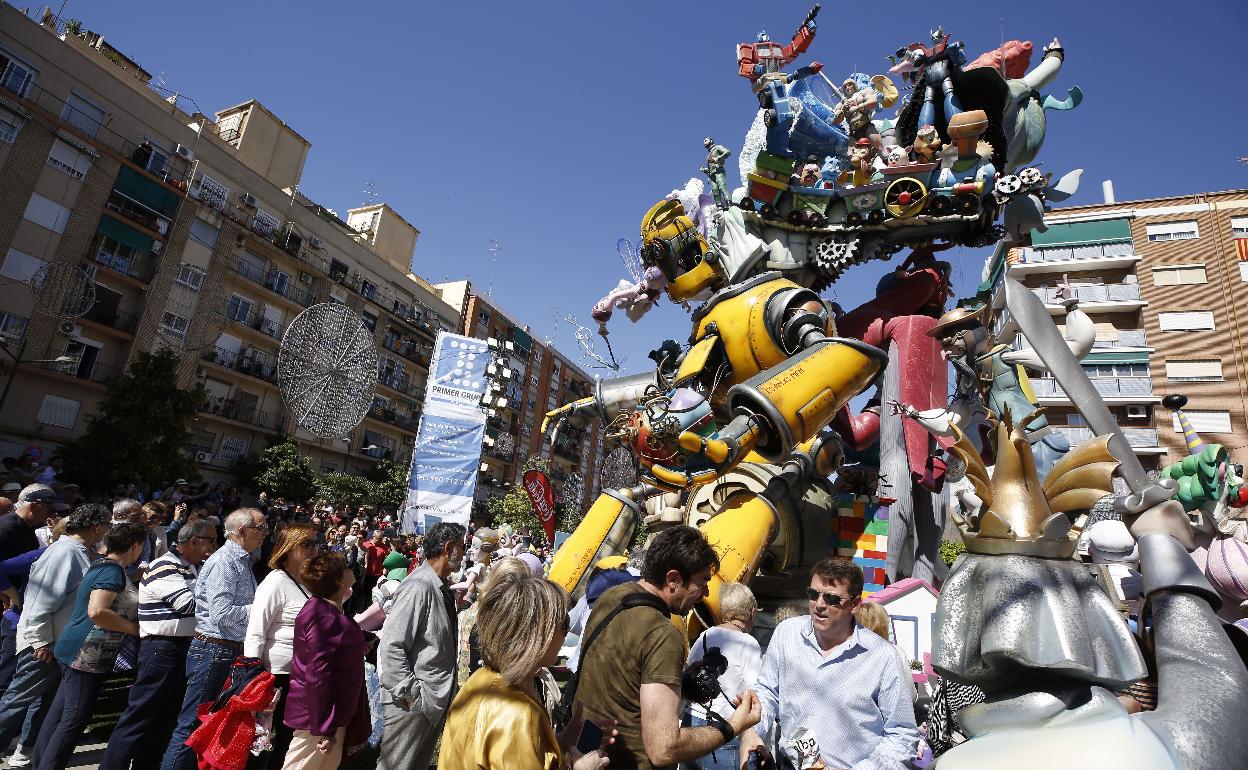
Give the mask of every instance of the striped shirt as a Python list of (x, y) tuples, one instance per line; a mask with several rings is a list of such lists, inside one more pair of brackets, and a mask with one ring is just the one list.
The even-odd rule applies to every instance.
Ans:
[(195, 612), (196, 607), (194, 593), (196, 570), (176, 553), (170, 552), (157, 558), (149, 564), (141, 580), (138, 595), (138, 618), (141, 637), (156, 636), (192, 637), (196, 625)]
[(798, 730), (803, 728), (818, 741), (820, 755), (826, 766), (856, 770), (902, 770), (915, 755), (918, 738), (910, 692), (892, 644), (857, 624), (848, 639), (825, 656), (815, 637), (809, 615), (786, 620), (776, 628), (765, 654), (755, 687), (762, 706), (761, 732), (778, 719), (781, 749), (796, 767), (797, 756), (789, 744)]

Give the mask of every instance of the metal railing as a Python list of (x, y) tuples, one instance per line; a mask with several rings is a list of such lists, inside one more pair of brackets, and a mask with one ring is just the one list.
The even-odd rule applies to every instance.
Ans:
[[(1076, 297), (1082, 303), (1136, 301), (1141, 299), (1139, 284), (1096, 284), (1094, 285), (1077, 285), (1072, 287)], [(1030, 289), (1047, 304), (1061, 304), (1062, 298), (1058, 289), (1054, 287), (1042, 287)]]
[(400, 377), (393, 373), (379, 372), (378, 382), (392, 389), (405, 394), (419, 400), (423, 400), (424, 392), (423, 386), (417, 385), (409, 378), (404, 376)]
[(275, 339), (281, 339), (283, 330), (281, 323), (268, 318), (255, 306), (245, 311), (241, 310), (241, 306), (235, 306), (227, 309), (227, 315), (229, 319), (253, 329)]
[[(1151, 396), (1153, 392), (1150, 377), (1094, 377), (1090, 379), (1099, 394), (1106, 397), (1118, 397)], [(1035, 395), (1041, 398), (1045, 397), (1062, 398), (1067, 397), (1064, 391), (1055, 379), (1038, 377), (1030, 379)]]
[(124, 218), (150, 231), (157, 233), (160, 239), (165, 239), (170, 229), (170, 220), (137, 203), (121, 193), (114, 190), (110, 195), (106, 203), (106, 208)]
[(426, 369), (429, 365), (428, 355), (422, 352), (422, 346), (414, 341), (389, 336), (382, 339), (382, 346), (386, 349), (396, 353)]
[(86, 313), (81, 318), (92, 321), (126, 333), (133, 333), (137, 320), (137, 315), (113, 309), (107, 309), (102, 307), (97, 303)]
[(106, 253), (98, 249), (89, 255), (93, 261), (123, 275), (134, 278), (144, 283), (149, 283), (153, 278), (157, 268), (154, 260), (142, 259)]
[(293, 285), (294, 279), (288, 275), (285, 285), (280, 284), (278, 278), (278, 271), (265, 268), (237, 258), (234, 263), (234, 272), (251, 282), (263, 287), (276, 294), (291, 300), (305, 307), (309, 306), (312, 302), (313, 296), (310, 292), (300, 289)]
[(1025, 248), (1021, 250), (1020, 264), (1079, 260), (1093, 260), (1108, 257), (1134, 256), (1133, 244), (1127, 241), (1115, 243), (1101, 244), (1084, 244), (1069, 246), (1041, 248)]
[(374, 406), (369, 409), (368, 415), (373, 418), (387, 423), (408, 431), (416, 432), (418, 425), (418, 418), (413, 416), (406, 416), (398, 414), (396, 410)]
[(272, 431), (277, 431), (280, 421), (277, 415), (256, 408), (252, 406), (240, 405), (235, 399), (226, 397), (209, 397), (200, 407), (200, 412), (216, 415), (252, 425)]
[(123, 370), (119, 367), (98, 362), (87, 363), (82, 361), (74, 361), (65, 363), (49, 362), (42, 363), (43, 368), (76, 378), (99, 383), (107, 383), (121, 374)]
[[(1137, 448), (1156, 448), (1160, 446), (1159, 439), (1159, 431), (1154, 428), (1132, 428), (1128, 427), (1121, 429), (1130, 446)], [(1073, 446), (1090, 440), (1096, 435), (1090, 428), (1074, 426), (1053, 426), (1059, 431), (1064, 434)]]
[(270, 354), (255, 348), (246, 348), (238, 352), (214, 346), (204, 351), (201, 356), (203, 360), (218, 364), (236, 371), (271, 382), (276, 382), (276, 361)]
[[(1148, 347), (1146, 330), (1117, 330), (1118, 340), (1109, 340), (1095, 339), (1093, 345), (1093, 350), (1112, 348), (1141, 347)], [(1014, 347), (1018, 349), (1030, 348), (1030, 344), (1020, 332), (1015, 336)]]
[[(7, 83), (0, 83), (0, 88), (15, 95), (51, 118), (63, 122), (93, 139), (98, 143), (111, 149), (127, 158), (131, 157), (139, 145), (101, 123), (93, 116), (79, 110), (35, 83), (27, 83), (21, 92), (14, 91)], [(81, 127), (94, 127), (94, 133), (85, 130)]]

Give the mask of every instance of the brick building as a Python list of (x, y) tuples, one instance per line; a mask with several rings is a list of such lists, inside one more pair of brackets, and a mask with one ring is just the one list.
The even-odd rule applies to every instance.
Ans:
[[(1096, 346), (1083, 363), (1147, 468), (1158, 468), (1179, 460), (1187, 453), (1175, 419), (1160, 403), (1165, 394), (1181, 393), (1189, 397), (1187, 413), (1205, 440), (1224, 444), (1237, 462), (1248, 462), (1248, 389), (1241, 318), (1248, 319), (1248, 248), (1237, 249), (1236, 240), (1248, 238), (1248, 191), (1238, 190), (1132, 201), (1106, 203), (1059, 209), (1047, 216), (1048, 232), (1033, 234), (1031, 247), (1014, 250), (986, 266), (984, 289), (991, 291), (998, 338), (1026, 345), (1004, 306), (1001, 277), (1008, 274), (1042, 296), (1060, 324), (1062, 310), (1055, 298), (1056, 287), (1065, 280), (1070, 283), (1097, 327)], [(1038, 376), (1032, 380), (1041, 403), (1050, 407), (1049, 421), (1077, 441), (1091, 435), (1056, 381)]]

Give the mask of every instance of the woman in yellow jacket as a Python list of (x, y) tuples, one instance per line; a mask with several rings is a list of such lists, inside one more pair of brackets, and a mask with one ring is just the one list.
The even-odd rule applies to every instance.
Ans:
[(540, 669), (554, 664), (567, 628), (568, 602), (565, 590), (548, 580), (521, 574), (504, 574), (479, 601), (477, 627), (484, 666), (471, 675), (452, 703), (441, 741), (438, 770), (602, 770), (609, 762), (601, 749), (582, 755), (571, 748), (580, 732), (579, 720), (573, 720), (564, 739), (556, 734), (546, 711), (536, 693), (534, 683)]

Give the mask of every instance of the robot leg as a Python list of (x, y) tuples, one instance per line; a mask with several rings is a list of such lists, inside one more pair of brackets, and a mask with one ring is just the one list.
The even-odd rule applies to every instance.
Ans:
[(707, 596), (695, 611), (704, 628), (720, 623), (719, 590), (723, 584), (733, 582), (748, 582), (757, 569), (760, 558), (769, 545), (778, 520), (778, 513), (770, 501), (762, 495), (742, 493), (729, 498), (715, 516), (701, 525), (701, 530), (720, 558), (720, 569), (711, 575)]
[(606, 557), (620, 554), (625, 550), (633, 535), (639, 519), (639, 506), (632, 498), (632, 490), (609, 489), (603, 492), (586, 514), (581, 523), (561, 547), (555, 557), (550, 570), (549, 579), (561, 586), (576, 600), (584, 592), (584, 583), (594, 564)]
[(930, 85), (925, 86), (923, 101), (919, 114), (918, 125), (921, 127), (927, 125), (935, 125), (935, 89)]
[(955, 93), (951, 78), (947, 77), (942, 80), (940, 84), (943, 95), (943, 101), (944, 119), (947, 126), (953, 116), (963, 112), (960, 101)]

